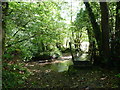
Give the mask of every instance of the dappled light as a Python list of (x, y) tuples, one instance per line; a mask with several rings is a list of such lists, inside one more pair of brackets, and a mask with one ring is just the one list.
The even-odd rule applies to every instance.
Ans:
[(2, 32), (0, 29), (0, 33), (2, 33), (2, 38), (0, 39), (2, 47), (1, 49), (2, 51), (2, 86), (3, 90), (16, 89), (22, 88), (29, 89), (34, 89), (51, 88), (49, 89), (56, 88), (79, 88), (85, 90), (100, 88), (120, 88), (120, 27), (120, 17), (119, 13), (120, 5), (120, 1), (116, 2), (87, 2), (79, 0), (44, 0), (37, 2), (31, 2), (11, 2), (13, 1), (7, 2), (3, 2), (0, 6), (2, 9)]

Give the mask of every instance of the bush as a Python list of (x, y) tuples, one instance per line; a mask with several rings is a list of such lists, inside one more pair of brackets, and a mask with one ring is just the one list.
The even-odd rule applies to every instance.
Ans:
[(2, 79), (3, 83), (2, 81), (3, 86), (2, 84), (3, 88), (3, 89), (8, 88), (17, 88), (21, 85), (24, 84), (24, 80), (28, 78), (27, 77), (31, 74), (26, 68), (24, 68), (22, 64), (13, 64), (3, 63), (3, 68), (2, 77), (3, 75)]
[(32, 60), (37, 61), (41, 60), (45, 60), (56, 59), (61, 56), (61, 52), (57, 49), (55, 49), (52, 51), (39, 52), (41, 53), (38, 52), (37, 54), (34, 54)]
[(31, 59), (35, 61), (43, 60), (47, 60), (52, 59), (52, 57), (49, 52), (43, 52), (41, 53), (36, 55)]
[(118, 77), (119, 77), (120, 79), (120, 73), (115, 76)]

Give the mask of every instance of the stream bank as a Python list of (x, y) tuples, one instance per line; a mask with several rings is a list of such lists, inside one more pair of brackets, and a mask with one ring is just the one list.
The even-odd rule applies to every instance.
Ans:
[[(65, 87), (74, 88), (78, 87), (82, 88), (86, 87), (93, 88), (118, 88), (120, 84), (118, 81), (120, 80), (120, 78), (119, 78), (114, 75), (118, 74), (118, 71), (116, 70), (109, 70), (97, 67), (87, 68), (77, 68), (77, 69), (72, 67), (69, 69), (67, 68), (66, 70), (66, 65), (68, 65), (68, 62), (70, 61), (62, 61), (56, 60), (56, 61), (44, 63), (32, 62), (27, 63), (26, 66), (33, 74), (25, 81), (26, 83), (21, 87), (28, 88), (46, 88), (61, 87)], [(65, 69), (65, 70), (62, 71), (62, 69)], [(70, 64), (72, 65), (72, 63), (69, 63)]]

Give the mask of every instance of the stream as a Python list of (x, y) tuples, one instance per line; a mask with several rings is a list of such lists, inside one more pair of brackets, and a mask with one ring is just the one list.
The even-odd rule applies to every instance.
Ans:
[[(29, 70), (29, 71), (33, 73), (30, 76), (26, 81), (26, 83), (22, 86), (20, 87), (31, 88), (43, 88), (60, 87), (67, 87), (74, 88), (78, 87), (86, 89), (86, 87), (89, 88), (118, 88), (119, 86), (118, 78), (114, 76), (119, 73), (118, 72), (117, 70), (111, 70), (103, 69), (99, 67), (88, 68), (88, 66), (85, 70), (85, 68), (74, 69), (76, 68), (70, 68), (73, 64), (72, 58), (70, 54), (66, 54), (65, 52), (62, 57), (57, 59), (50, 62), (40, 63), (39, 61), (26, 63), (26, 65), (25, 65)], [(80, 57), (76, 58), (76, 61), (89, 61), (90, 56), (86, 53), (83, 53)]]

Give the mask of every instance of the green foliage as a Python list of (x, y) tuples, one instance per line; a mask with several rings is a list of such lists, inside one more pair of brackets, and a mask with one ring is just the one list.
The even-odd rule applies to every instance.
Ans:
[[(9, 15), (5, 16), (4, 19), (6, 23), (6, 31), (5, 44), (6, 50), (5, 57), (11, 59), (12, 57), (12, 55), (8, 50), (19, 48), (21, 52), (21, 55), (23, 59), (28, 61), (29, 60), (34, 56), (34, 54), (43, 52), (45, 51), (43, 50), (51, 52), (45, 47), (55, 47), (51, 49), (55, 50), (52, 52), (59, 52), (57, 51), (56, 50), (56, 46), (53, 46), (58, 42), (64, 43), (63, 40), (63, 38), (67, 36), (66, 34), (66, 30), (65, 23), (61, 20), (63, 20), (60, 14), (60, 5), (59, 7), (58, 3), (52, 2), (40, 2), (36, 3), (24, 2), (16, 3), (18, 2), (9, 2), (9, 9), (8, 11)], [(12, 52), (11, 50), (10, 52)]]
[(18, 50), (17, 47), (13, 47), (11, 48), (6, 48), (6, 50), (3, 56), (3, 59), (6, 60), (10, 61), (14, 59), (13, 58), (18, 54), (20, 55), (21, 52), (19, 48)]
[[(71, 17), (69, 13), (69, 15), (61, 14), (61, 13), (63, 9), (63, 12), (67, 10), (66, 14), (67, 13), (73, 10), (71, 9), (73, 8), (69, 8), (69, 6), (71, 7), (67, 2), (63, 2), (61, 1), (57, 3), (57, 2), (46, 1), (44, 2), (9, 2), (8, 5), (9, 5), (7, 14), (3, 19), (5, 27), (3, 27), (5, 34), (3, 38), (5, 38), (5, 47), (3, 44), (3, 46), (5, 50), (3, 57), (3, 88), (15, 88), (20, 87), (21, 84), (24, 84), (24, 82), (31, 73), (25, 68), (24, 69), (24, 64), (17, 64), (16, 62), (17, 60), (26, 61), (30, 61), (32, 58), (41, 56), (46, 57), (56, 56), (54, 55), (62, 56), (61, 52), (70, 53), (70, 51), (74, 51), (72, 52), (75, 53), (77, 52), (75, 51), (80, 49), (80, 46), (83, 41), (89, 41), (90, 42), (96, 41), (94, 31), (90, 21), (87, 10), (83, 8), (82, 7), (77, 15), (76, 19), (73, 23), (71, 19), (71, 24), (68, 24), (70, 20), (69, 19), (76, 13), (71, 13)], [(112, 34), (115, 33), (115, 27), (116, 7), (116, 3), (108, 3), (109, 7), (110, 15), (109, 14), (110, 33), (111, 37), (109, 40), (113, 40), (114, 46), (113, 50), (115, 57), (119, 58), (119, 44), (120, 39), (118, 38), (112, 38)], [(98, 26), (100, 26), (101, 16), (99, 3), (94, 2), (96, 3), (90, 3), (90, 5), (92, 9), (95, 16), (95, 19), (98, 24)], [(71, 65), (67, 73), (72, 76), (74, 76), (78, 71), (72, 66)], [(96, 48), (93, 48), (92, 44), (91, 46), (91, 52), (94, 51), (93, 53), (96, 55), (99, 55), (99, 50), (97, 50), (97, 43), (96, 42), (94, 43)], [(72, 65), (72, 63), (66, 63), (66, 67), (62, 62), (60, 66), (65, 66), (65, 67), (61, 67), (62, 70), (63, 68), (67, 71), (69, 64)], [(107, 63), (109, 59), (101, 59), (102, 64), (103, 63)], [(69, 42), (71, 42), (71, 44), (72, 50), (70, 50)], [(120, 74), (117, 74), (116, 77), (120, 77)], [(119, 64), (115, 62), (115, 65), (119, 66)], [(118, 43), (114, 43), (114, 39), (115, 41), (119, 42)], [(31, 82), (35, 85), (37, 83)], [(112, 49), (112, 45), (108, 45), (111, 46)], [(67, 22), (64, 21), (66, 20)]]
[(120, 78), (120, 73), (116, 75), (115, 76)]
[(2, 74), (3, 78), (2, 76), (3, 89), (6, 88), (18, 88), (20, 84), (21, 85), (24, 84), (25, 80), (26, 78), (27, 80), (27, 77), (32, 73), (28, 71), (27, 68), (23, 67), (23, 64), (13, 64), (3, 63), (3, 70)]
[(51, 51), (47, 50), (49, 51), (39, 52), (38, 51), (35, 55), (34, 53), (34, 57), (40, 57), (38, 56), (46, 57), (50, 56), (53, 57), (57, 55), (59, 57), (62, 55), (60, 51), (56, 48), (55, 49)]
[(5, 54), (4, 53), (3, 58), (8, 60), (12, 60), (13, 56), (12, 56), (9, 54)]
[(70, 66), (68, 70), (68, 74), (72, 76), (73, 75), (75, 75), (78, 71), (74, 68), (73, 64), (72, 66)]

